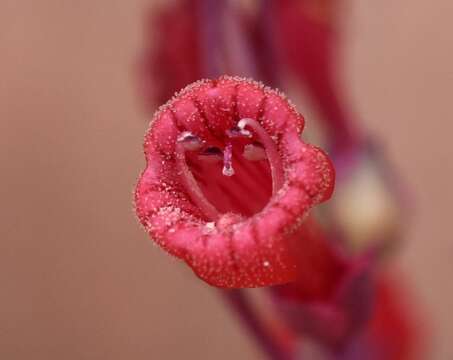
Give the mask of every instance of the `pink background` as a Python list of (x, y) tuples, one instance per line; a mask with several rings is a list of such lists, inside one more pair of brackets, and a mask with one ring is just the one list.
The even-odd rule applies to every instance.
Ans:
[[(135, 220), (131, 200), (134, 183), (143, 163), (141, 142), (147, 124), (137, 96), (131, 67), (141, 43), (143, 11), (149, 2), (145, 0), (39, 0), (0, 0), (0, 202), (0, 358), (5, 359), (75, 359), (257, 359), (261, 357), (232, 315), (225, 309), (217, 293), (190, 274), (189, 270), (154, 247)], [(407, 242), (395, 259), (408, 276), (432, 326), (434, 341), (429, 359), (445, 360), (453, 358), (451, 307), (453, 303), (451, 214), (453, 173), (452, 133), (453, 47), (451, 18), (453, 2), (449, 0), (351, 1), (345, 32), (346, 50), (344, 62), (349, 95), (367, 128), (383, 140), (387, 151), (413, 191), (417, 208), (406, 237)]]

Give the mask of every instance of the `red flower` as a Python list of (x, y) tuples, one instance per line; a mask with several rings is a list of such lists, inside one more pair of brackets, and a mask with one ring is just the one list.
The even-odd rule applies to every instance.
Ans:
[(329, 198), (334, 187), (334, 170), (327, 156), (319, 149), (301, 141), (300, 136), (304, 126), (304, 119), (281, 94), (253, 81), (238, 78), (222, 77), (217, 80), (202, 80), (186, 87), (155, 114), (145, 138), (144, 147), (147, 165), (138, 182), (135, 197), (136, 209), (139, 219), (153, 239), (168, 252), (186, 261), (200, 278), (212, 285), (229, 288), (265, 286), (289, 282), (305, 271), (312, 271), (310, 258), (315, 252), (321, 258), (332, 255), (328, 244), (312, 244), (299, 236), (304, 230), (303, 222), (311, 207)]

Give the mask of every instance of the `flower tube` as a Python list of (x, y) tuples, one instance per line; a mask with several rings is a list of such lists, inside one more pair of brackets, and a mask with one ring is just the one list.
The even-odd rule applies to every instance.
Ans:
[[(147, 164), (137, 184), (135, 196), (136, 211), (141, 223), (156, 243), (173, 255), (185, 261), (201, 279), (214, 286), (228, 288), (260, 287), (287, 283), (301, 277), (315, 278), (318, 283), (315, 288), (329, 286), (333, 276), (326, 273), (342, 261), (328, 243), (303, 237), (308, 212), (313, 206), (330, 198), (334, 185), (334, 171), (328, 156), (321, 150), (300, 140), (305, 120), (282, 94), (251, 80), (224, 76), (214, 80), (203, 80), (188, 86), (157, 111), (146, 134), (144, 148)], [(317, 259), (328, 265), (328, 269), (317, 267)]]

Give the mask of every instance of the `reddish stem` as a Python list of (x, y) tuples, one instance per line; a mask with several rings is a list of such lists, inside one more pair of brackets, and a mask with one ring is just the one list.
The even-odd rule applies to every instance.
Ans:
[(292, 355), (289, 354), (287, 350), (277, 343), (276, 339), (268, 332), (265, 325), (260, 320), (258, 315), (254, 309), (253, 304), (251, 304), (243, 290), (230, 290), (221, 292), (224, 297), (236, 312), (246, 327), (252, 334), (262, 350), (264, 350), (269, 359), (274, 360), (294, 360)]

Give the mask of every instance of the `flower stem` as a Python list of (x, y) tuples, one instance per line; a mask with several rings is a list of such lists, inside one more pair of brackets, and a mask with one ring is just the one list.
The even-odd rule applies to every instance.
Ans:
[(229, 304), (236, 312), (239, 317), (248, 330), (253, 336), (260, 347), (267, 354), (269, 359), (274, 360), (294, 360), (291, 354), (284, 348), (276, 342), (275, 338), (269, 333), (263, 323), (259, 319), (259, 317), (243, 290), (238, 289), (236, 290), (223, 290), (222, 295)]

